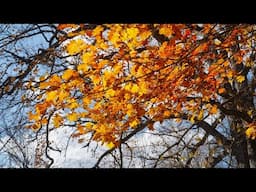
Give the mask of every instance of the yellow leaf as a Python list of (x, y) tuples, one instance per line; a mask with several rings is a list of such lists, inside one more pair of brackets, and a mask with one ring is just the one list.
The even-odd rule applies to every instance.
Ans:
[(91, 99), (87, 98), (89, 97), (84, 97), (82, 100), (84, 104), (85, 105), (89, 105), (91, 103)]
[(127, 110), (128, 109), (126, 113), (127, 113), (128, 116), (131, 116), (134, 112), (134, 110), (132, 104), (129, 103), (127, 106)]
[(170, 56), (170, 55), (172, 52), (172, 50), (166, 41), (165, 41), (160, 47), (158, 51), (158, 53), (160, 57), (161, 58), (165, 59)]
[(100, 124), (102, 125), (98, 125), (98, 128), (96, 125), (96, 131), (99, 133), (105, 133), (107, 128), (108, 127), (104, 124)]
[(232, 78), (233, 76), (233, 72), (232, 71), (228, 71), (226, 75), (228, 78)]
[(77, 121), (78, 117), (76, 113), (72, 113), (67, 115), (67, 119), (70, 121)]
[(58, 93), (59, 101), (62, 101), (66, 99), (67, 97), (68, 99), (69, 94), (70, 93), (64, 90), (61, 90), (59, 94)]
[(137, 119), (133, 120), (133, 121), (129, 123), (130, 127), (135, 127), (139, 124), (139, 120)]
[(86, 66), (91, 65), (94, 60), (94, 52), (92, 51), (88, 52), (85, 52), (82, 56), (82, 60), (83, 62)]
[(137, 73), (138, 75), (138, 77), (140, 77), (144, 75), (145, 75), (145, 73), (143, 69), (144, 69), (141, 65), (138, 69)]
[(175, 66), (171, 72), (172, 73), (168, 74), (167, 80), (171, 80), (176, 76), (177, 76), (180, 70), (178, 66)]
[(106, 95), (107, 98), (115, 96), (115, 92), (116, 93), (113, 89), (108, 89), (110, 90), (107, 90), (105, 95)]
[[(38, 120), (41, 124), (44, 116), (47, 117), (52, 110), (66, 110), (65, 119), (75, 123), (78, 128), (78, 120), (84, 118), (96, 123), (90, 125), (82, 124), (78, 135), (86, 131), (95, 132), (94, 140), (105, 143), (111, 142), (115, 143), (120, 137), (121, 132), (138, 127), (144, 115), (155, 121), (162, 121), (172, 115), (179, 121), (183, 122), (182, 111), (187, 113), (187, 120), (195, 123), (204, 119), (206, 115), (216, 116), (220, 111), (216, 105), (211, 104), (210, 100), (215, 97), (217, 93), (221, 94), (227, 92), (223, 86), (224, 81), (242, 82), (247, 80), (246, 76), (240, 77), (241, 73), (237, 73), (232, 67), (229, 59), (211, 53), (212, 46), (219, 47), (228, 52), (234, 41), (223, 41), (215, 36), (204, 42), (196, 42), (198, 38), (198, 33), (189, 29), (183, 24), (162, 24), (154, 25), (154, 29), (161, 35), (155, 38), (150, 24), (116, 24), (98, 25), (93, 29), (86, 29), (86, 24), (79, 28), (82, 33), (73, 29), (72, 38), (66, 41), (65, 51), (69, 54), (78, 55), (64, 64), (67, 68), (70, 62), (75, 69), (64, 70), (60, 75), (47, 75), (44, 83), (40, 84), (42, 98), (36, 100), (49, 102), (44, 106), (38, 106), (35, 113), (29, 116), (32, 121)], [(240, 59), (246, 59), (250, 61), (247, 50), (232, 54), (236, 63)], [(203, 24), (201, 32), (205, 35), (214, 25)], [(189, 101), (186, 96), (202, 96), (202, 100), (196, 99)], [(208, 58), (215, 60), (209, 67), (204, 64)], [(36, 92), (38, 84), (33, 83), (34, 79), (29, 79)], [(190, 59), (177, 62), (187, 54)], [(167, 36), (170, 41), (158, 42)], [(59, 126), (59, 121), (54, 119), (55, 126)], [(201, 102), (205, 103), (202, 109)], [(237, 30), (240, 35), (239, 25)], [(150, 130), (154, 128), (151, 124)], [(69, 111), (74, 112), (69, 115)]]
[(60, 127), (61, 123), (62, 125), (63, 119), (59, 114), (55, 114), (53, 117), (53, 124), (55, 128), (56, 128)]
[(43, 90), (44, 89), (48, 87), (49, 85), (49, 83), (44, 81), (45, 82), (40, 82), (39, 88)]
[(111, 71), (105, 71), (104, 73), (104, 77), (107, 81), (112, 80), (115, 78), (115, 74)]
[(130, 92), (131, 91), (133, 93), (137, 93), (139, 90), (139, 88), (137, 84), (136, 84), (132, 85)]
[(55, 100), (57, 97), (57, 91), (49, 91), (51, 92), (47, 92), (46, 97), (46, 101), (55, 101)]
[(247, 129), (246, 132), (245, 132), (248, 138), (255, 139), (256, 137), (256, 125), (254, 121), (253, 123), (251, 123), (249, 124)]
[(139, 32), (140, 31), (136, 28), (128, 28), (127, 31), (128, 37), (131, 38), (136, 38)]
[(71, 55), (74, 55), (80, 52), (86, 48), (86, 46), (85, 42), (81, 39), (76, 39), (78, 40), (71, 40), (67, 46), (66, 48), (67, 52)]
[(146, 82), (144, 81), (140, 81), (139, 84), (139, 88), (140, 92), (139, 90), (140, 95), (148, 93), (148, 87)]
[(126, 100), (130, 100), (132, 96), (130, 95), (132, 94), (125, 93), (124, 98)]
[(120, 39), (120, 33), (111, 31), (108, 33), (108, 37), (110, 41), (114, 46), (114, 47), (118, 48), (116, 47), (119, 47)]
[(133, 50), (130, 51), (130, 55), (132, 58), (136, 57), (137, 53), (137, 51)]
[(120, 73), (123, 67), (122, 64), (118, 63), (120, 64), (116, 64), (113, 68), (114, 75), (115, 74), (116, 74)]
[(70, 104), (69, 107), (71, 109), (77, 108), (79, 106), (77, 102), (74, 102)]
[(204, 110), (201, 110), (199, 113), (198, 117), (197, 118), (198, 120), (202, 120), (204, 116)]
[(74, 74), (74, 70), (70, 69), (68, 69), (63, 73), (62, 78), (63, 79), (68, 81), (73, 75)]
[(104, 77), (102, 80), (102, 84), (104, 88), (105, 87), (107, 86), (107, 81)]
[(132, 84), (131, 83), (127, 83), (124, 87), (125, 90), (130, 91), (130, 90), (132, 86)]
[(133, 109), (133, 105), (130, 103), (128, 104), (127, 105), (127, 109)]
[(73, 98), (69, 100), (68, 108), (73, 109), (77, 108), (78, 106), (79, 108), (79, 105), (75, 99)]
[(238, 83), (242, 83), (245, 79), (245, 77), (241, 75), (240, 75), (236, 77), (236, 79)]
[(101, 35), (101, 34), (104, 29), (102, 26), (98, 25), (93, 31), (92, 34), (93, 36), (97, 36)]
[(194, 114), (189, 118), (191, 119), (189, 119), (192, 124), (196, 123), (195, 122), (195, 119), (196, 115)]
[(221, 44), (221, 41), (217, 39), (214, 39), (214, 44), (218, 46), (219, 45)]
[(150, 31), (147, 31), (140, 33), (140, 37), (142, 41), (148, 38), (151, 34), (151, 32)]
[(137, 76), (137, 66), (136, 65), (132, 65), (130, 68), (130, 74), (135, 77)]
[(226, 60), (223, 64), (223, 66), (227, 67), (228, 65), (229, 67), (229, 63), (230, 64), (228, 60)]
[(160, 34), (164, 35), (168, 37), (172, 35), (173, 33), (172, 26), (163, 26), (165, 27), (161, 27), (159, 31), (159, 35)]
[(250, 116), (253, 114), (253, 110), (250, 110), (246, 113)]
[(86, 63), (84, 63), (77, 66), (78, 71), (80, 71), (84, 73), (86, 73), (88, 71), (89, 67)]
[(88, 129), (91, 129), (92, 128), (94, 124), (90, 122), (86, 123), (85, 127)]
[(136, 28), (129, 28), (123, 31), (122, 32), (121, 40), (125, 42), (129, 41), (131, 39), (135, 39), (137, 36), (139, 32), (140, 31)]
[(99, 75), (92, 75), (94, 76), (90, 76), (91, 80), (93, 81), (94, 85), (98, 85), (101, 81), (101, 79)]
[(37, 121), (41, 119), (39, 118), (41, 118), (39, 114), (35, 113), (37, 114), (33, 114), (32, 112), (29, 112), (28, 115), (28, 117), (30, 121), (33, 120)]
[(110, 142), (105, 145), (110, 149), (112, 149), (114, 146), (115, 148), (115, 144), (112, 142)]
[(86, 110), (85, 112), (81, 112), (80, 115), (81, 118), (87, 118), (85, 117), (89, 114), (88, 113)]

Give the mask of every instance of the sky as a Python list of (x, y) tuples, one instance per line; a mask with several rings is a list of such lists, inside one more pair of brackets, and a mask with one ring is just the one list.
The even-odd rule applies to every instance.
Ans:
[[(38, 47), (43, 48), (47, 47), (46, 42), (43, 38), (43, 36), (41, 35), (35, 35), (24, 40), (20, 40), (19, 42), (15, 44), (15, 47), (12, 43), (8, 48), (8, 50), (11, 51), (20, 56), (26, 56), (26, 52), (34, 53), (37, 52)], [(26, 115), (27, 109), (23, 110), (17, 114), (20, 105), (15, 105), (11, 108), (3, 110), (1, 114), (0, 115), (0, 132), (1, 130), (0, 139), (0, 145), (10, 138), (7, 136), (5, 131), (1, 131), (3, 130), (5, 126), (8, 127), (14, 126), (16, 121), (23, 116)], [(20, 30), (28, 27), (32, 25), (28, 24), (17, 24), (11, 25), (10, 23), (9, 28), (5, 28), (5, 30), (0, 33), (0, 39), (4, 38), (7, 34), (9, 32), (13, 34), (15, 34)], [(1, 79), (0, 78), (0, 83), (4, 82), (4, 78), (7, 78), (7, 76), (16, 76), (17, 74), (18, 73), (13, 70), (15, 65), (16, 67), (16, 62), (14, 62), (12, 66), (8, 67), (6, 74), (1, 76), (1, 77), (5, 77)], [(11, 99), (12, 103), (14, 102), (13, 98), (17, 98), (20, 99), (21, 95), (14, 95), (14, 97), (9, 97), (9, 99), (0, 99), (0, 109), (1, 109), (8, 105), (8, 101)], [(10, 62), (13, 62), (12, 60), (10, 61), (6, 60), (9, 58), (5, 58), (5, 54), (0, 55), (0, 63), (2, 70), (4, 70)], [(3, 148), (0, 152), (0, 162), (5, 162), (6, 157), (6, 153), (5, 153)], [(0, 40), (0, 46), (4, 45), (7, 42), (4, 40)], [(40, 72), (45, 73), (45, 69), (44, 71), (42, 67)], [(13, 143), (10, 140), (9, 144)], [(2, 24), (1, 27), (6, 25)], [(23, 94), (20, 91), (19, 94)], [(28, 130), (24, 130), (25, 133)]]

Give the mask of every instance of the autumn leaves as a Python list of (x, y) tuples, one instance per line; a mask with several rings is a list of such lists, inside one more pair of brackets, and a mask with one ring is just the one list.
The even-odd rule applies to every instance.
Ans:
[[(220, 31), (212, 25), (205, 24), (200, 32), (183, 24), (172, 25), (164, 24), (149, 24), (106, 24), (99, 25), (92, 29), (82, 29), (76, 33), (71, 30), (81, 27), (81, 25), (59, 25), (60, 30), (67, 30), (68, 37), (75, 37), (68, 40), (65, 46), (66, 54), (78, 57), (78, 61), (72, 67), (68, 67), (60, 73), (41, 78), (39, 89), (41, 93), (41, 102), (36, 105), (34, 113), (29, 113), (29, 119), (34, 122), (35, 129), (46, 124), (46, 120), (50, 113), (54, 113), (51, 120), (54, 127), (60, 127), (66, 121), (72, 122), (77, 128), (77, 136), (90, 132), (94, 133), (93, 140), (117, 145), (121, 134), (126, 131), (137, 127), (141, 122), (143, 118), (148, 118), (154, 121), (161, 121), (171, 115), (180, 118), (181, 114), (186, 113), (189, 120), (194, 123), (195, 119), (200, 120), (206, 117), (206, 114), (211, 115), (218, 113), (219, 109), (216, 105), (212, 105), (209, 101), (217, 98), (219, 94), (225, 93), (225, 89), (222, 85), (225, 79), (242, 83), (247, 78), (235, 72), (232, 68), (231, 60), (218, 53), (222, 50), (232, 53), (231, 48), (222, 46), (222, 41), (216, 38)], [(224, 40), (225, 46), (230, 41), (234, 41), (234, 34)], [(163, 35), (167, 41), (159, 42), (157, 35)], [(252, 127), (247, 131), (249, 136), (253, 134)], [(216, 53), (210, 50), (219, 49)], [(208, 41), (200, 41), (205, 37)], [(237, 52), (236, 57), (240, 58)]]

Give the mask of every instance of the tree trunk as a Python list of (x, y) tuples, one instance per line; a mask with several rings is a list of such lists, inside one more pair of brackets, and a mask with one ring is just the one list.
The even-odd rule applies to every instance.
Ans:
[(232, 155), (235, 156), (238, 165), (236, 166), (239, 168), (249, 168), (250, 166), (248, 151), (247, 146), (247, 140), (246, 136), (243, 131), (239, 132), (238, 131), (238, 130), (241, 125), (235, 120), (233, 120), (231, 125), (231, 134), (234, 140), (234, 142), (232, 146)]
[(248, 140), (248, 154), (249, 158), (250, 168), (256, 168), (256, 141), (250, 140)]

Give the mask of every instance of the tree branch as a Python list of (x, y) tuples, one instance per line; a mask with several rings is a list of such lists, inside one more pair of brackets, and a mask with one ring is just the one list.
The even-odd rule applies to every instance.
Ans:
[(51, 118), (54, 113), (51, 113), (48, 118), (47, 120), (46, 131), (46, 146), (45, 151), (46, 157), (50, 160), (50, 164), (47, 165), (47, 168), (50, 168), (54, 162), (54, 159), (53, 158), (49, 156), (48, 151), (49, 147), (50, 149), (49, 133), (49, 123)]
[[(136, 134), (145, 128), (148, 124), (153, 123), (153, 121), (151, 120), (149, 120), (145, 122), (140, 124), (141, 125), (138, 125), (136, 129), (135, 129), (128, 135), (127, 136), (120, 140), (120, 146), (123, 142), (124, 143)], [(117, 148), (115, 147), (112, 148), (104, 152), (100, 157), (93, 167), (94, 168), (99, 168), (99, 165), (102, 160), (105, 156), (109, 154)]]

